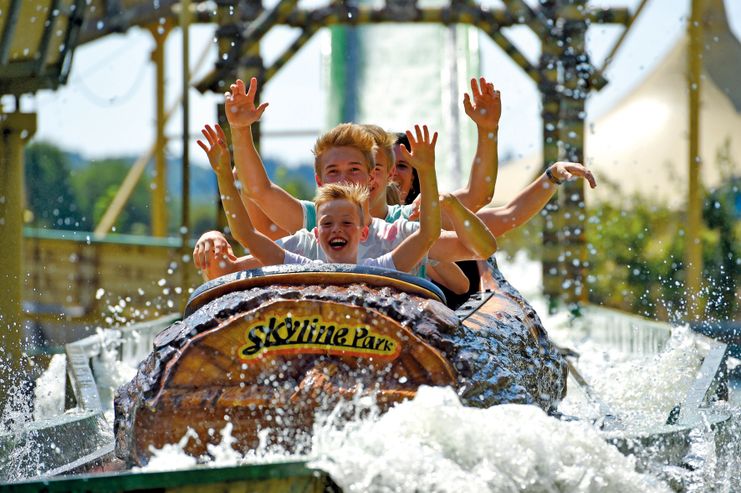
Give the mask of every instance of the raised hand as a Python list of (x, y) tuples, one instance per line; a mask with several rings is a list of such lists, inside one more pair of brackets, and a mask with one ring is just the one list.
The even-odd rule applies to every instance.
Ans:
[(215, 129), (208, 125), (203, 126), (202, 133), (206, 139), (207, 144), (200, 140), (197, 140), (197, 144), (204, 150), (207, 155), (210, 164), (212, 168), (217, 174), (231, 172), (231, 155), (226, 144), (226, 137), (220, 125), (216, 124)]
[(415, 125), (415, 131), (414, 135), (410, 130), (405, 131), (412, 151), (408, 151), (404, 146), (400, 146), (402, 157), (420, 173), (434, 171), (435, 167), (435, 147), (438, 135), (437, 131), (430, 137), (429, 128), (425, 125), (421, 126)]
[(227, 119), (232, 128), (243, 128), (248, 127), (260, 119), (264, 111), (267, 107), (268, 103), (263, 103), (255, 108), (255, 99), (257, 91), (257, 78), (251, 78), (249, 88), (245, 91), (245, 85), (243, 81), (239, 79), (233, 84), (230, 87), (231, 92), (225, 92), (225, 110)]
[(473, 101), (467, 92), (464, 96), (463, 104), (465, 112), (476, 124), (479, 129), (493, 132), (498, 130), (498, 126), (501, 113), (501, 103), (499, 91), (495, 89), (493, 84), (486, 81), (485, 77), (481, 77), (478, 81), (475, 78), (471, 79), (471, 85)]
[(204, 270), (216, 265), (216, 262), (232, 263), (238, 261), (233, 252), (231, 247), (223, 234), (217, 231), (210, 231), (203, 234), (196, 243), (193, 253), (194, 265), (200, 270)]
[(552, 176), (553, 175), (558, 181), (568, 181), (578, 178), (582, 178), (587, 180), (591, 188), (596, 188), (596, 181), (591, 171), (579, 163), (571, 162), (556, 162), (550, 166)]

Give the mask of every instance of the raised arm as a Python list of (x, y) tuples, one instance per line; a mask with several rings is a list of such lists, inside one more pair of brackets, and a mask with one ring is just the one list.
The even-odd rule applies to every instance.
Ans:
[(264, 265), (272, 265), (283, 264), (285, 257), (285, 250), (272, 240), (262, 233), (255, 229), (248, 215), (245, 215), (245, 221), (236, 224), (232, 231), (233, 237), (249, 250), (251, 255), (258, 259)]
[(403, 156), (417, 171), (419, 178), (422, 197), (420, 215), (420, 228), (398, 245), (391, 254), (397, 270), (408, 272), (418, 264), (427, 254), (430, 248), (440, 235), (441, 222), (435, 166), (435, 154), (434, 150), (438, 135), (436, 131), (431, 137), (427, 126), (425, 125), (420, 129), (419, 125), (415, 125), (415, 134), (408, 130), (406, 133), (410, 143), (411, 151), (407, 151), (402, 145), (401, 151)]
[(226, 142), (226, 137), (220, 125), (216, 124), (214, 128), (206, 124), (202, 130), (206, 143), (197, 139), (197, 144), (203, 149), (216, 176), (221, 199), (229, 227), (233, 231), (236, 225), (245, 221), (248, 213), (241, 199), (233, 177), (233, 171), (231, 165), (231, 157)]
[(233, 175), (237, 189), (240, 193), (241, 200), (255, 228), (264, 234), (270, 239), (275, 240), (283, 238), (289, 235), (289, 233), (274, 223), (252, 199), (244, 192), (244, 188), (241, 184), (237, 175), (236, 169), (233, 169)]
[(231, 155), (226, 144), (226, 137), (220, 125), (216, 124), (213, 129), (209, 124), (201, 130), (207, 142), (197, 141), (198, 145), (205, 151), (209, 161), (216, 175), (221, 199), (230, 229), (234, 229), (234, 224), (243, 220), (244, 214), (248, 214), (256, 229), (272, 239), (277, 239), (287, 236), (286, 232), (273, 223), (257, 205), (243, 193), (242, 188), (239, 184), (235, 169), (231, 168)]
[(462, 204), (457, 197), (451, 194), (446, 194), (441, 201), (441, 206), (444, 212), (453, 224), (453, 227), (460, 241), (474, 254), (483, 259), (490, 257), (497, 249), (497, 243), (494, 236), (479, 218)]
[[(472, 96), (466, 93), (463, 102), (465, 112), (477, 126), (477, 147), (471, 169), (468, 185), (453, 192), (453, 193), (467, 209), (475, 212), (491, 202), (495, 187), (498, 170), (498, 132), (501, 113), (501, 103), (499, 91), (495, 89), (493, 84), (482, 77), (477, 81), (474, 77), (471, 81)], [(443, 226), (447, 228), (445, 222)]]
[(476, 214), (486, 225), (491, 232), (497, 237), (525, 223), (542, 210), (557, 190), (559, 184), (567, 180), (586, 179), (592, 189), (596, 187), (596, 182), (592, 173), (581, 164), (570, 162), (556, 162), (548, 168), (548, 172), (542, 174), (507, 204), (505, 206), (483, 209)]
[[(477, 82), (477, 78), (471, 80), (472, 97), (466, 92), (463, 101), (465, 112), (477, 126), (477, 146), (467, 186), (457, 189), (453, 193), (467, 209), (476, 212), (489, 203), (493, 197), (498, 171), (498, 132), (501, 109), (500, 92), (482, 76)], [(443, 211), (442, 220), (442, 227), (447, 230), (453, 230), (453, 225), (450, 218)], [(416, 220), (419, 216), (419, 209), (417, 205), (421, 197), (415, 199), (413, 210), (409, 218)]]
[(230, 86), (231, 92), (225, 93), (225, 110), (231, 129), (235, 166), (245, 194), (259, 206), (277, 226), (292, 233), (303, 227), (303, 211), (300, 201), (281, 188), (270, 181), (254, 143), (251, 126), (260, 119), (269, 103), (263, 103), (255, 108), (255, 99), (257, 91), (257, 79), (252, 77), (248, 91), (240, 79)]

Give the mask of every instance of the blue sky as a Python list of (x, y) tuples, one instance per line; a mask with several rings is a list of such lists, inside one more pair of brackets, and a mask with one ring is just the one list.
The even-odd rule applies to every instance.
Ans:
[[(56, 92), (43, 91), (33, 97), (23, 97), (22, 110), (38, 112), (39, 122), (36, 138), (53, 142), (68, 150), (79, 152), (89, 158), (141, 154), (152, 144), (154, 132), (154, 70), (149, 58), (153, 43), (150, 33), (139, 28), (122, 35), (113, 35), (80, 48), (76, 52), (69, 83)], [(327, 98), (323, 91), (322, 63), (328, 44), (328, 33), (321, 30), (267, 86), (263, 95), (271, 104), (264, 117), (263, 153), (294, 163), (308, 160), (315, 134), (324, 127)], [(685, 32), (689, 1), (669, 0), (650, 0), (607, 74), (610, 85), (589, 99), (590, 117), (608, 109), (650, 72), (651, 67), (661, 60)], [(487, 36), (481, 35), (482, 75), (494, 81), (502, 92), (504, 109), (500, 139), (502, 154), (526, 155), (540, 147), (539, 95), (532, 83)], [(181, 38), (177, 30), (169, 36), (167, 47), (167, 101), (173, 101), (180, 92)], [(197, 133), (202, 124), (215, 121), (215, 102), (223, 96), (191, 92), (191, 134)], [(590, 28), (588, 46), (593, 60), (599, 64), (623, 28), (599, 25)], [(194, 26), (191, 31), (191, 60), (193, 65), (205, 47), (209, 54), (204, 71), (211, 66), (216, 55), (212, 26)], [(295, 36), (288, 28), (279, 28), (270, 33), (263, 43), (264, 56), (269, 60)], [(533, 61), (537, 56), (537, 39), (525, 28), (516, 28), (509, 34)], [(168, 150), (171, 155), (180, 155), (181, 114), (178, 110), (170, 121), (166, 132), (172, 137)], [(741, 1), (727, 1), (726, 6), (736, 36), (741, 36)], [(637, 0), (592, 1), (595, 6), (636, 6)], [(192, 138), (191, 153), (194, 162), (206, 163)], [(274, 132), (295, 131), (306, 133), (305, 137), (277, 137)]]

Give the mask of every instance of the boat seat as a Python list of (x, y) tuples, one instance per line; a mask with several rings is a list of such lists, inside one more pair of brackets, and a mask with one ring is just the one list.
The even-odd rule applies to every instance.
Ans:
[(310, 265), (278, 265), (243, 271), (223, 276), (207, 282), (198, 287), (190, 297), (184, 311), (185, 318), (210, 301), (229, 292), (276, 284), (329, 285), (345, 285), (360, 283), (375, 286), (388, 286), (412, 294), (446, 303), (446, 298), (442, 291), (431, 282), (422, 278), (398, 271), (374, 267), (346, 264), (314, 264)]

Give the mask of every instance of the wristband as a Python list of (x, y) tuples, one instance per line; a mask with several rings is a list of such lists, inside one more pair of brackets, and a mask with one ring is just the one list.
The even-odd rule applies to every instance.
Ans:
[(557, 185), (561, 185), (563, 182), (563, 180), (560, 180), (556, 178), (553, 174), (551, 170), (551, 167), (548, 167), (545, 172), (545, 173), (547, 177), (553, 184)]

